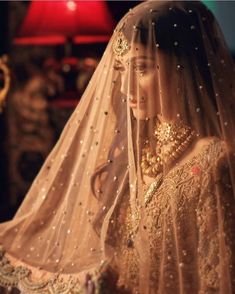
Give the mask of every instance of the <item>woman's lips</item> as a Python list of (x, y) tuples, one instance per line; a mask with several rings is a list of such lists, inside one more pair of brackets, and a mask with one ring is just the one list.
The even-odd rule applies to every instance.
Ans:
[(137, 109), (137, 105), (130, 105), (130, 108), (133, 109)]
[(137, 101), (135, 100), (131, 100), (130, 98), (129, 102), (129, 106), (132, 108), (137, 108)]
[(130, 97), (129, 98), (129, 102), (132, 103), (137, 103), (137, 99)]
[[(132, 108), (137, 108), (138, 105), (137, 101), (133, 99), (129, 99), (129, 106)], [(140, 106), (145, 103), (140, 101), (139, 103), (139, 107)]]

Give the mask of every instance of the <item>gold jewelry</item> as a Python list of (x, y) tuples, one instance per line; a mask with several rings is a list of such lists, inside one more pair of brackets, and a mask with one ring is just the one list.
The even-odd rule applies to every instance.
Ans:
[(4, 78), (4, 85), (2, 89), (0, 91), (0, 112), (2, 112), (3, 108), (3, 107), (5, 104), (5, 99), (10, 87), (11, 79), (10, 75), (10, 71), (7, 65), (8, 57), (5, 55), (0, 58), (0, 71), (2, 71)]
[(130, 47), (128, 43), (128, 41), (122, 32), (119, 32), (113, 44), (113, 50), (114, 54), (118, 57), (120, 57), (127, 53), (128, 50), (129, 52)]
[(163, 173), (161, 173), (163, 172), (159, 173), (153, 182), (148, 187), (145, 193), (144, 194), (144, 202), (145, 206), (150, 202), (153, 196), (158, 189), (161, 185), (163, 180)]
[(142, 151), (142, 155), (141, 166), (143, 174), (151, 177), (155, 177), (163, 171), (163, 165), (169, 165), (178, 158), (179, 158), (193, 140), (195, 136), (195, 132), (188, 126), (184, 124), (181, 120), (174, 122), (163, 122), (157, 125), (154, 131), (154, 135), (156, 138), (156, 150), (153, 152), (148, 144)]

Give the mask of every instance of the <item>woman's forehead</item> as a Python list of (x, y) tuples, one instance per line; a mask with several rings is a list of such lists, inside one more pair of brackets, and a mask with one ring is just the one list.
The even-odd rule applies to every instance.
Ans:
[(154, 58), (153, 52), (150, 53), (147, 49), (147, 48), (140, 44), (141, 45), (137, 44), (138, 45), (133, 44), (128, 52), (122, 56), (119, 60), (121, 63), (125, 63), (140, 60), (153, 60)]

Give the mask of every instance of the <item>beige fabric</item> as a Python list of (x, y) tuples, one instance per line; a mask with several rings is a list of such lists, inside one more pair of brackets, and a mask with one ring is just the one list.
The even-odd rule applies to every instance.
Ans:
[[(232, 293), (235, 286), (234, 273), (235, 224), (234, 215), (235, 211), (233, 193), (229, 179), (229, 170), (225, 163), (225, 156), (226, 148), (223, 142), (215, 138), (210, 138), (208, 142), (202, 146), (200, 152), (185, 163), (175, 167), (165, 177), (161, 186), (156, 192), (152, 191), (152, 199), (146, 206), (146, 231), (149, 235), (150, 247), (150, 270), (149, 293)], [(116, 261), (120, 270), (119, 285), (124, 285), (135, 293), (139, 287), (138, 253), (134, 247), (127, 246), (130, 229), (137, 221), (133, 221), (130, 207), (126, 204), (125, 216), (126, 220), (123, 228), (121, 218), (115, 226), (116, 232), (116, 245), (119, 249)], [(147, 190), (154, 190), (150, 185)]]
[[(91, 291), (94, 286), (98, 292), (103, 287), (110, 293), (188, 293), (189, 289), (194, 293), (234, 293), (234, 288), (234, 222), (234, 179), (235, 129), (234, 64), (216, 20), (202, 3), (188, 1), (148, 1), (137, 6), (120, 21), (90, 82), (80, 102), (68, 122), (58, 142), (45, 162), (13, 220), (0, 225), (0, 242), (7, 253), (1, 253), (0, 280), (2, 285), (17, 286), (24, 293), (73, 293)], [(144, 147), (147, 143), (152, 151), (157, 150), (159, 143), (154, 135), (156, 125), (167, 121), (177, 125), (181, 120), (197, 134), (187, 149), (182, 145), (183, 153), (172, 163), (164, 161), (161, 173), (155, 177), (145, 176), (141, 167), (141, 160)], [(145, 200), (146, 192), (150, 197), (146, 206)], [(180, 136), (168, 144), (180, 140)], [(221, 176), (225, 174), (225, 185)], [(92, 279), (88, 278), (87, 273), (92, 274)], [(166, 143), (163, 149), (170, 147)], [(128, 229), (128, 240), (125, 234)]]

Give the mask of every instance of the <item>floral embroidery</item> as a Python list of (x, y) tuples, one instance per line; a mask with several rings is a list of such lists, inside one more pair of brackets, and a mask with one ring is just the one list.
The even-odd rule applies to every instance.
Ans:
[[(213, 184), (213, 171), (216, 167), (217, 160), (223, 156), (225, 151), (222, 141), (213, 138), (209, 144), (204, 146), (201, 152), (186, 163), (171, 170), (160, 183), (158, 178), (145, 191), (145, 209), (147, 217), (145, 222), (146, 232), (149, 236), (150, 252), (150, 276), (149, 287), (153, 293), (174, 293), (179, 290), (180, 284), (179, 276), (183, 276), (184, 282), (185, 292), (194, 291), (199, 282), (198, 277), (195, 273), (195, 268), (200, 264), (199, 268), (201, 288), (201, 293), (208, 293), (212, 288), (216, 293), (219, 287), (218, 266), (218, 260), (216, 257), (219, 253), (219, 245), (216, 222), (210, 212), (216, 211), (215, 198), (211, 193)], [(121, 262), (120, 276), (119, 281), (134, 291), (138, 284), (140, 278), (139, 271), (140, 261), (135, 249), (135, 235), (138, 234), (139, 218), (132, 215), (138, 215), (138, 211), (133, 214), (129, 206), (126, 215), (126, 228), (119, 231), (120, 254)], [(216, 228), (211, 228), (211, 232), (206, 230), (212, 220)], [(201, 175), (201, 177), (195, 177), (195, 175)], [(131, 242), (131, 246), (127, 245)]]

